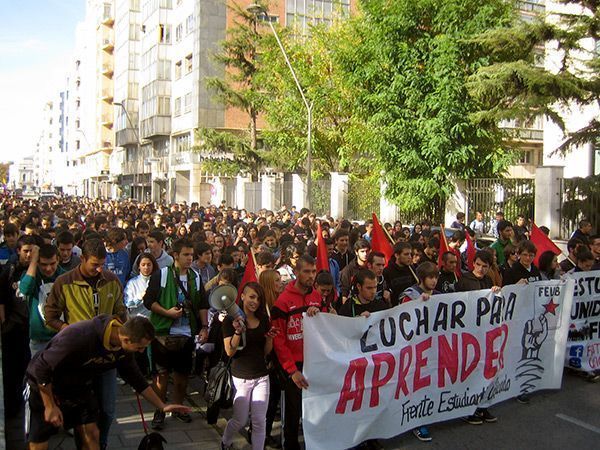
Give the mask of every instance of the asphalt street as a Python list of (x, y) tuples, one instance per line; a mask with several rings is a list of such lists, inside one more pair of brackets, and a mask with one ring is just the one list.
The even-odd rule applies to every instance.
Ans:
[(593, 384), (579, 376), (565, 371), (562, 390), (545, 391), (532, 394), (530, 403), (526, 405), (519, 404), (516, 400), (506, 401), (489, 409), (499, 419), (495, 424), (471, 425), (461, 420), (457, 420), (431, 425), (430, 430), (433, 440), (428, 443), (419, 442), (410, 432), (392, 439), (380, 441), (386, 449), (420, 450), (433, 449), (489, 450), (582, 449), (600, 449), (600, 384)]
[[(497, 423), (474, 426), (458, 420), (430, 425), (433, 442), (421, 443), (409, 432), (391, 439), (380, 441), (386, 449), (418, 450), (441, 449), (482, 450), (593, 449), (600, 449), (600, 384), (593, 384), (574, 374), (565, 371), (562, 390), (540, 392), (533, 394), (530, 404), (522, 405), (513, 400), (495, 406), (490, 409), (498, 418)], [(190, 449), (215, 450), (219, 448), (219, 440), (227, 420), (221, 418), (215, 426), (207, 426), (204, 414), (205, 409), (197, 379), (192, 380), (190, 400), (195, 405), (192, 424), (183, 424), (168, 417), (165, 429), (162, 433), (168, 440), (167, 449)], [(121, 385), (117, 402), (117, 419), (112, 429), (109, 444), (109, 449), (132, 450), (136, 448), (143, 434), (143, 430), (134, 395), (129, 387)], [(24, 448), (20, 440), (21, 420), (9, 421), (7, 450), (20, 450)], [(72, 438), (62, 433), (51, 440), (50, 449), (70, 450), (75, 448)], [(250, 446), (243, 436), (239, 435), (233, 444), (236, 450), (251, 450)], [(151, 406), (144, 402), (145, 417), (149, 422), (152, 417)], [(272, 434), (278, 435), (280, 429), (277, 421)], [(222, 412), (228, 418), (231, 410)]]

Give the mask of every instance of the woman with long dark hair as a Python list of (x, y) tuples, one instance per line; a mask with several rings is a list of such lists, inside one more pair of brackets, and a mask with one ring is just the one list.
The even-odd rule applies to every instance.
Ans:
[(231, 448), (234, 434), (244, 427), (250, 413), (252, 434), (252, 450), (264, 450), (266, 427), (266, 416), (269, 400), (270, 381), (265, 358), (273, 349), (273, 337), (277, 334), (277, 330), (271, 327), (266, 311), (264, 290), (257, 282), (249, 282), (243, 287), (241, 301), (245, 319), (241, 317), (234, 319), (229, 316), (225, 318), (223, 325), (224, 347), (228, 356), (232, 358), (231, 369), (232, 377), (236, 392), (234, 398), (232, 418), (228, 422), (222, 438), (222, 448)]

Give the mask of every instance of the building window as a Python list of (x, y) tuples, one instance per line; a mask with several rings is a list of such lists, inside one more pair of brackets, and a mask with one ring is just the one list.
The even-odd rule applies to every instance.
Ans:
[(181, 78), (182, 61), (177, 61), (175, 64), (175, 80), (177, 80)]
[(176, 153), (179, 153), (187, 151), (191, 148), (191, 135), (188, 133), (186, 134), (174, 137), (174, 149)]
[(190, 54), (185, 57), (186, 62), (186, 74), (188, 74), (192, 71), (193, 65), (193, 59), (192, 54)]
[(193, 15), (189, 15), (186, 20), (186, 35), (190, 34), (193, 30), (194, 26), (194, 17)]
[(519, 151), (519, 153), (517, 163), (521, 165), (526, 165), (531, 164), (532, 152), (531, 150), (521, 150), (523, 151)]
[(112, 18), (112, 5), (109, 3), (104, 3), (103, 8), (103, 20), (108, 20)]
[(171, 115), (170, 104), (170, 97), (158, 97), (158, 115), (169, 116)]
[(190, 92), (185, 95), (185, 97), (184, 112), (186, 113), (190, 112), (192, 107), (192, 93)]
[(77, 139), (75, 143), (76, 145), (76, 150), (80, 150), (80, 145), (82, 143), (78, 140)]
[(163, 44), (170, 44), (171, 42), (171, 26), (169, 25), (159, 24), (158, 31), (159, 29), (159, 42)]
[(175, 99), (174, 106), (174, 116), (179, 116), (181, 113), (181, 97), (179, 97)]
[(176, 28), (176, 42), (180, 42), (182, 40), (183, 34), (183, 23), (179, 24), (178, 24)]

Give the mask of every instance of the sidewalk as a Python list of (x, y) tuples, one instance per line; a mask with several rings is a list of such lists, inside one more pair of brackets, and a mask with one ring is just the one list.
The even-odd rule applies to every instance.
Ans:
[[(226, 419), (230, 417), (231, 410), (222, 411), (219, 419), (216, 425), (208, 425), (205, 418), (206, 405), (202, 397), (203, 390), (199, 378), (195, 377), (190, 379), (188, 403), (194, 407), (192, 414), (193, 421), (189, 424), (182, 423), (170, 417), (166, 419), (164, 428), (160, 433), (167, 441), (165, 449), (187, 449), (220, 450), (221, 435), (226, 425)], [(119, 386), (117, 401), (117, 417), (111, 428), (109, 439), (109, 450), (137, 450), (139, 443), (144, 435), (142, 423), (138, 410), (136, 397), (132, 389), (128, 386)], [(75, 450), (73, 438), (63, 432), (51, 439), (49, 448), (57, 450)], [(153, 416), (153, 407), (142, 398), (141, 400), (145, 419), (149, 427)], [(234, 443), (234, 449), (239, 450), (248, 450), (252, 448), (242, 435), (238, 435)], [(280, 428), (280, 422), (275, 422), (273, 434), (278, 436)]]

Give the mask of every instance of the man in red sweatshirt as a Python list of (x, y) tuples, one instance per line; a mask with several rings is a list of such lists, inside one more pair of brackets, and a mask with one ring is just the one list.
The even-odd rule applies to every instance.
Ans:
[(288, 376), (284, 386), (285, 401), (283, 415), (283, 450), (299, 450), (298, 434), (302, 403), (302, 389), (308, 388), (308, 382), (302, 373), (303, 355), (303, 313), (306, 312), (308, 316), (313, 316), (319, 312), (327, 312), (327, 306), (323, 304), (320, 294), (313, 287), (316, 275), (316, 262), (310, 255), (302, 255), (297, 262), (295, 270), (296, 280), (289, 283), (283, 293), (278, 297), (272, 310), (272, 317), (273, 325), (281, 331), (274, 339), (275, 352), (281, 366)]

